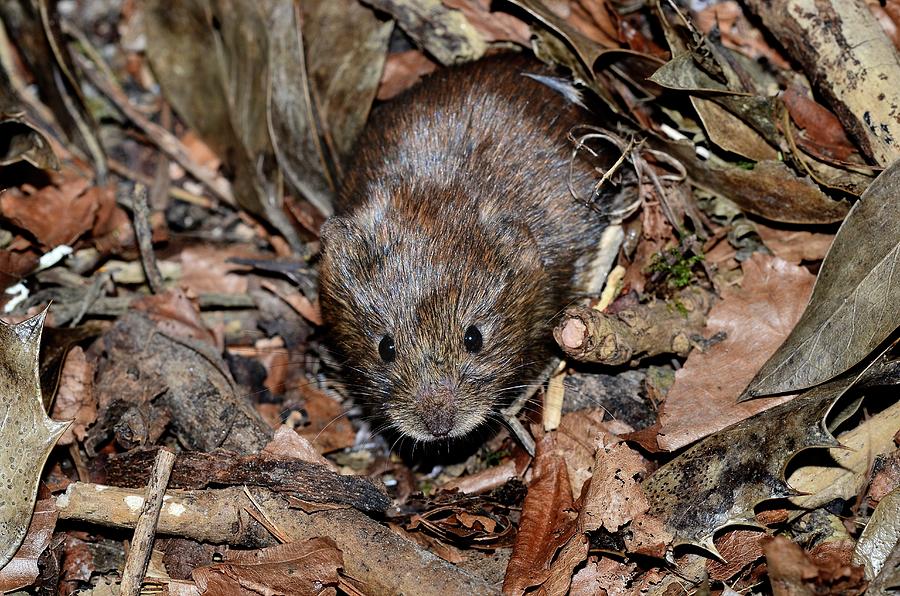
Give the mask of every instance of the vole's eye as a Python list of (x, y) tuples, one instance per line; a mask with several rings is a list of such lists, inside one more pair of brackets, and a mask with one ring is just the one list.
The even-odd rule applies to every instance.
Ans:
[(473, 353), (480, 351), (483, 342), (481, 332), (475, 325), (468, 327), (465, 332), (464, 339), (464, 346), (468, 352)]
[(378, 347), (378, 351), (381, 358), (385, 363), (390, 363), (396, 358), (396, 351), (394, 339), (391, 335), (385, 335), (381, 340)]

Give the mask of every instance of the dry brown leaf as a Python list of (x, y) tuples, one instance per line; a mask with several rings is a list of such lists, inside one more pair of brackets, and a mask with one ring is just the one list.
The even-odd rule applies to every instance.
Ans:
[(178, 284), (196, 295), (203, 293), (247, 294), (248, 289), (248, 276), (242, 272), (249, 271), (247, 266), (226, 262), (231, 258), (244, 258), (249, 259), (262, 258), (259, 252), (246, 245), (232, 244), (224, 247), (210, 244), (201, 244), (184, 248), (179, 254), (178, 259), (181, 265), (182, 274)]
[(852, 566), (849, 562), (850, 551), (843, 547), (835, 551), (823, 551), (817, 556), (805, 552), (800, 546), (781, 536), (763, 539), (763, 549), (768, 566), (769, 579), (775, 596), (797, 596), (815, 593), (849, 594), (863, 594), (865, 586), (862, 567)]
[(418, 50), (408, 50), (390, 54), (387, 58), (377, 92), (376, 98), (381, 101), (388, 100), (414, 85), (423, 77), (437, 69), (437, 64), (431, 60), (422, 52)]
[(799, 264), (804, 261), (820, 261), (824, 258), (834, 239), (834, 235), (830, 234), (800, 230), (786, 230), (771, 227), (755, 221), (756, 229), (763, 242), (777, 257), (794, 264)]
[(857, 152), (856, 148), (848, 138), (845, 130), (836, 116), (830, 111), (807, 95), (801, 86), (794, 84), (782, 93), (781, 98), (787, 108), (791, 118), (802, 131), (795, 139), (799, 146), (813, 155), (827, 161), (833, 160), (846, 161)]
[(568, 413), (563, 416), (556, 434), (559, 453), (565, 461), (573, 495), (580, 495), (584, 484), (591, 476), (598, 440), (607, 445), (616, 441), (609, 433), (606, 425), (603, 421), (605, 413), (601, 408), (591, 408)]
[(473, 494), (486, 492), (502, 486), (509, 480), (517, 476), (516, 463), (513, 459), (508, 459), (502, 464), (488, 468), (479, 472), (452, 479), (442, 486), (442, 490), (457, 490), (462, 493)]
[(627, 587), (630, 583), (637, 566), (633, 563), (624, 563), (608, 558), (597, 560), (591, 559), (573, 576), (569, 592), (570, 596), (594, 596), (604, 593), (608, 596), (617, 596), (629, 594), (634, 594), (634, 590)]
[(778, 50), (769, 45), (763, 32), (749, 21), (745, 15), (740, 4), (735, 0), (725, 0), (714, 4), (692, 15), (692, 21), (702, 33), (709, 34), (715, 26), (723, 46), (738, 51), (753, 60), (766, 59), (779, 69), (784, 70), (790, 70), (790, 64), (781, 54)]
[(272, 441), (262, 449), (262, 453), (278, 458), (292, 458), (325, 466), (337, 473), (339, 470), (335, 464), (320, 454), (310, 443), (307, 439), (301, 436), (292, 428), (286, 425), (281, 425), (276, 429)]
[(334, 594), (340, 580), (338, 570), (343, 567), (342, 553), (330, 538), (315, 538), (305, 542), (293, 542), (256, 550), (242, 551), (232, 550), (227, 553), (223, 562), (211, 566), (194, 569), (192, 576), (202, 594), (273, 594), (277, 593), (301, 596), (325, 594)]
[(32, 585), (39, 575), (38, 559), (50, 543), (56, 524), (58, 514), (53, 499), (37, 500), (33, 516), (22, 544), (12, 559), (4, 566), (0, 567), (0, 593), (11, 592)]
[(730, 579), (746, 567), (763, 556), (760, 539), (766, 535), (757, 530), (746, 530), (738, 529), (729, 531), (714, 539), (714, 543), (723, 560), (710, 559), (707, 563), (707, 568), (710, 578), (714, 580), (723, 581)]
[(573, 501), (566, 466), (557, 452), (558, 447), (552, 432), (548, 433), (538, 442), (532, 477), (525, 500), (518, 532), (503, 584), (503, 593), (508, 594), (522, 594), (527, 588), (543, 584), (550, 575), (551, 561), (560, 547), (568, 542), (575, 532)]
[(809, 298), (815, 278), (807, 270), (777, 258), (757, 253), (743, 264), (744, 275), (741, 287), (724, 289), (721, 300), (710, 312), (705, 335), (709, 337), (724, 331), (727, 337), (704, 352), (693, 351), (679, 371), (660, 413), (661, 427), (657, 441), (662, 449), (673, 450), (785, 401), (790, 397), (769, 398), (736, 404), (737, 398), (762, 365), (779, 346), (799, 319)]
[(112, 195), (112, 186), (100, 187), (90, 186), (90, 181), (83, 177), (72, 168), (66, 168), (51, 177), (52, 183), (40, 188), (25, 184), (20, 187), (9, 189), (0, 198), (0, 214), (18, 227), (29, 232), (44, 249), (51, 249), (59, 245), (70, 245), (87, 232), (94, 228), (102, 203), (108, 203), (108, 197)]
[(341, 403), (332, 398), (324, 392), (308, 384), (303, 384), (298, 389), (304, 400), (304, 408), (308, 416), (308, 424), (296, 431), (305, 438), (321, 453), (325, 453), (353, 446), (356, 436), (353, 427), (347, 419)]
[(217, 347), (221, 343), (205, 325), (202, 320), (198, 307), (181, 290), (175, 289), (161, 294), (145, 297), (132, 303), (131, 308), (138, 311), (146, 312), (152, 320), (156, 322), (160, 330), (173, 337), (201, 341)]
[(83, 441), (86, 433), (86, 428), (95, 422), (97, 417), (97, 404), (92, 391), (94, 368), (86, 358), (84, 352), (80, 346), (73, 346), (66, 356), (65, 363), (62, 370), (52, 412), (52, 417), (63, 420), (73, 420), (72, 424), (58, 441), (58, 445), (69, 445), (76, 440)]
[(491, 11), (491, 0), (442, 0), (443, 4), (450, 8), (460, 10), (475, 29), (488, 42), (512, 42), (526, 47), (530, 47), (530, 29), (528, 25), (514, 16), (505, 12)]
[(613, 534), (640, 514), (649, 510), (649, 505), (641, 490), (639, 482), (635, 478), (646, 473), (647, 469), (642, 457), (622, 442), (607, 448), (601, 447), (597, 451), (590, 485), (581, 514), (580, 522), (585, 531), (593, 531), (602, 527)]

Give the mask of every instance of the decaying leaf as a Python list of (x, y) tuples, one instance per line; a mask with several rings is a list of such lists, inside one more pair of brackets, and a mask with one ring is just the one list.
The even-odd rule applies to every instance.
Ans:
[(305, 596), (321, 594), (334, 594), (340, 579), (338, 570), (344, 566), (342, 554), (333, 541), (327, 538), (317, 538), (302, 542), (294, 542), (251, 551), (229, 550), (223, 562), (207, 567), (198, 568), (193, 571), (192, 576), (202, 594), (244, 594), (243, 586), (252, 586), (255, 593), (278, 594), (293, 594)]
[(784, 162), (770, 160), (756, 163), (750, 170), (720, 162), (699, 160), (692, 144), (684, 142), (667, 142), (662, 146), (684, 165), (693, 184), (707, 191), (734, 201), (744, 211), (770, 220), (786, 223), (831, 223), (842, 220), (849, 210), (847, 201), (835, 201), (823, 193), (810, 179), (796, 176)]
[[(17, 40), (19, 55), (34, 77), (39, 92), (68, 138), (90, 155), (101, 178), (106, 173), (106, 159), (97, 135), (99, 127), (86, 106), (86, 99), (75, 76), (71, 57), (68, 52), (57, 20), (52, 12), (53, 3), (43, 0), (11, 0), (0, 3), (0, 20), (10, 36)], [(0, 81), (1, 86), (8, 81)]]
[(444, 65), (449, 65), (476, 60), (484, 55), (487, 45), (484, 39), (461, 11), (451, 9), (443, 5), (441, 0), (368, 0), (368, 4), (393, 16), (401, 28), (417, 43)]
[(3, 388), (0, 394), (0, 465), (0, 568), (6, 565), (18, 548), (27, 531), (32, 514), (42, 468), (52, 448), (70, 423), (50, 420), (43, 408), (38, 375), (38, 360), (41, 332), (47, 310), (16, 325), (0, 322), (0, 368)]
[(854, 377), (838, 379), (813, 389), (789, 402), (768, 410), (708, 437), (659, 469), (642, 484), (651, 506), (650, 514), (663, 520), (676, 538), (675, 544), (695, 544), (717, 553), (711, 538), (716, 530), (732, 524), (755, 525), (753, 507), (762, 500), (795, 495), (783, 477), (783, 471), (789, 460), (800, 450), (815, 447), (837, 447), (838, 443), (825, 428), (825, 417), (836, 400), (852, 385)]
[(273, 1), (268, 3), (269, 38), (268, 123), (273, 147), (280, 166), (291, 185), (326, 215), (333, 211), (331, 203), (342, 161), (347, 156), (368, 115), (383, 69), (393, 23), (380, 21), (370, 9), (352, 0), (302, 2), (302, 11), (291, 2)]
[(57, 169), (59, 165), (58, 159), (52, 149), (48, 137), (38, 127), (31, 123), (19, 106), (18, 102), (13, 93), (11, 84), (4, 70), (0, 66), (0, 138), (5, 139), (0, 155), (0, 166), (5, 166), (20, 161), (25, 161), (38, 168), (47, 169)]
[(884, 497), (876, 508), (858, 541), (853, 556), (853, 563), (864, 565), (867, 579), (871, 579), (878, 575), (891, 553), (900, 543), (900, 488), (896, 488)]
[(890, 452), (894, 445), (893, 438), (900, 426), (900, 401), (881, 411), (869, 416), (857, 426), (838, 437), (843, 448), (829, 450), (833, 462), (828, 465), (812, 465), (799, 467), (791, 473), (788, 479), (789, 484), (797, 490), (807, 494), (797, 496), (790, 499), (794, 504), (807, 509), (814, 509), (836, 499), (852, 499), (865, 486), (872, 460), (879, 455)]
[(0, 569), (0, 593), (12, 592), (32, 585), (39, 575), (38, 559), (50, 543), (56, 524), (58, 513), (52, 500), (46, 499), (37, 502), (30, 525), (21, 546), (10, 561)]
[(683, 367), (676, 372), (675, 380), (661, 409), (658, 443), (662, 449), (673, 450), (782, 402), (785, 398), (770, 398), (739, 404), (734, 401), (746, 383), (796, 324), (812, 288), (814, 277), (804, 268), (761, 253), (756, 253), (742, 264), (744, 276), (740, 287), (725, 288), (722, 293), (722, 299), (711, 309), (703, 337), (725, 337), (704, 351), (693, 350)]
[(900, 284), (897, 280), (897, 269), (900, 264), (900, 162), (895, 162), (879, 176), (863, 194), (842, 225), (823, 263), (807, 308), (788, 338), (760, 370), (744, 392), (744, 398), (803, 389), (831, 379), (860, 362), (896, 330), (900, 321)]

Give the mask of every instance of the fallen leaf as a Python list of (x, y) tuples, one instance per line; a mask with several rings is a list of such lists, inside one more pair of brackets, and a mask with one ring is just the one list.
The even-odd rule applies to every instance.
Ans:
[(853, 564), (864, 565), (867, 579), (872, 579), (880, 573), (891, 552), (895, 549), (900, 541), (900, 487), (884, 497), (874, 511), (860, 536), (853, 554)]
[(726, 334), (725, 339), (709, 348), (706, 352), (692, 351), (683, 368), (677, 371), (675, 380), (661, 409), (658, 443), (662, 449), (673, 450), (782, 402), (788, 398), (775, 398), (739, 404), (735, 400), (747, 382), (793, 328), (812, 289), (814, 278), (807, 270), (770, 256), (756, 253), (743, 264), (744, 277), (740, 288), (726, 288), (722, 293), (722, 300), (711, 308), (704, 336), (709, 337), (721, 332)]
[(52, 413), (54, 418), (74, 421), (58, 441), (59, 445), (69, 445), (76, 440), (83, 441), (86, 434), (86, 428), (95, 422), (97, 417), (97, 405), (92, 392), (94, 368), (87, 360), (83, 351), (80, 347), (76, 346), (69, 351), (62, 369), (59, 386), (54, 403)]
[(439, 0), (369, 0), (368, 4), (376, 9), (392, 16), (398, 25), (417, 45), (425, 50), (439, 62), (446, 66), (473, 61), (483, 56), (487, 48), (487, 42), (461, 11), (450, 9)]
[(47, 309), (39, 314), (12, 326), (0, 320), (0, 360), (3, 364), (3, 389), (0, 393), (0, 445), (7, 446), (0, 451), (0, 570), (10, 561), (25, 536), (31, 519), (42, 469), (52, 449), (70, 423), (51, 420), (43, 409), (38, 373), (38, 361), (41, 332)]
[(14, 93), (12, 85), (4, 69), (0, 69), (0, 138), (6, 139), (0, 153), (0, 166), (7, 166), (20, 161), (25, 161), (39, 169), (58, 169), (59, 161), (52, 148), (48, 135), (32, 122), (21, 108), (20, 103)]
[(895, 162), (880, 175), (863, 194), (843, 223), (823, 263), (808, 305), (796, 326), (778, 349), (760, 369), (744, 391), (744, 398), (794, 391), (813, 386), (836, 376), (863, 360), (896, 329), (900, 320), (900, 284), (893, 279), (900, 259), (900, 162)]
[(301, 596), (328, 594), (334, 594), (340, 580), (339, 571), (343, 566), (343, 557), (333, 540), (326, 538), (316, 538), (303, 542), (295, 542), (254, 550), (229, 550), (221, 563), (195, 569), (191, 575), (202, 594), (244, 594), (248, 587), (252, 592), (270, 594), (277, 593)]
[(376, 97), (381, 101), (390, 99), (411, 87), (425, 76), (433, 72), (437, 68), (437, 64), (431, 60), (420, 50), (409, 50), (401, 52), (392, 53), (387, 58), (379, 85)]
[(781, 98), (787, 108), (792, 120), (802, 131), (796, 138), (798, 145), (819, 159), (842, 162), (849, 160), (857, 151), (855, 146), (850, 142), (840, 121), (832, 112), (809, 97), (802, 87), (795, 83), (781, 94)]
[(28, 529), (21, 546), (10, 561), (4, 565), (0, 565), (0, 593), (12, 592), (32, 585), (37, 579), (40, 573), (38, 562), (41, 555), (50, 543), (55, 527), (58, 515), (53, 499), (37, 501)]
[(833, 234), (800, 230), (786, 230), (768, 226), (759, 222), (755, 222), (756, 229), (765, 246), (771, 250), (774, 255), (790, 263), (799, 265), (803, 262), (810, 262), (821, 261), (827, 253), (834, 240)]
[[(26, 184), (19, 188), (10, 189), (0, 196), (0, 213), (18, 227), (30, 233), (46, 251), (60, 245), (71, 245), (84, 234), (93, 229), (103, 195), (111, 192), (111, 187), (100, 187), (90, 186), (90, 181), (84, 178), (71, 168), (66, 168), (51, 177), (51, 183), (41, 188), (36, 188)], [(59, 213), (65, 213), (66, 217), (60, 218)]]
[(210, 245), (189, 246), (180, 251), (178, 259), (181, 265), (181, 275), (178, 285), (198, 295), (204, 293), (247, 294), (248, 288), (248, 268), (228, 261), (232, 258), (259, 258), (261, 253), (246, 245), (232, 244), (225, 247)]
[(558, 549), (567, 543), (575, 533), (573, 502), (566, 467), (562, 459), (556, 452), (556, 447), (553, 435), (549, 433), (538, 443), (533, 468), (533, 474), (524, 503), (518, 532), (503, 584), (503, 594), (522, 594), (528, 588), (543, 584), (550, 575), (551, 562)]
[(651, 504), (649, 514), (664, 521), (668, 530), (675, 535), (675, 544), (694, 544), (716, 553), (712, 538), (716, 531), (730, 525), (758, 525), (752, 509), (765, 499), (791, 497), (794, 493), (784, 478), (784, 470), (791, 458), (800, 450), (815, 447), (837, 447), (838, 443), (825, 427), (825, 418), (834, 402), (842, 396), (857, 378), (851, 377), (838, 379), (808, 391), (789, 402), (777, 406), (707, 437), (654, 472), (643, 484), (644, 492)]
[(491, 11), (491, 0), (441, 0), (445, 6), (461, 11), (480, 34), (485, 41), (490, 42), (502, 41), (515, 43), (522, 46), (529, 47), (530, 31), (528, 25), (511, 14), (498, 11)]
[(794, 497), (790, 501), (801, 507), (811, 509), (821, 506), (838, 498), (851, 499), (864, 488), (873, 458), (890, 451), (894, 448), (893, 437), (900, 425), (900, 403), (896, 403), (868, 417), (857, 426), (838, 436), (842, 448), (829, 450), (833, 465), (812, 465), (800, 467), (794, 470), (788, 478), (789, 484), (797, 490), (806, 494)]
[(733, 200), (743, 211), (774, 221), (786, 223), (831, 223), (842, 220), (850, 209), (847, 201), (835, 201), (822, 192), (816, 184), (808, 178), (798, 176), (782, 161), (764, 161), (756, 163), (750, 170), (713, 160), (704, 161), (697, 157), (694, 145), (689, 142), (663, 142), (663, 148), (684, 165), (693, 184), (709, 192)]
[(765, 534), (757, 530), (749, 530), (733, 529), (715, 538), (714, 543), (723, 560), (710, 559), (707, 563), (707, 569), (712, 580), (722, 581), (729, 580), (748, 566), (764, 556), (760, 540)]
[(261, 450), (263, 454), (271, 455), (277, 458), (291, 458), (322, 465), (337, 473), (338, 469), (333, 462), (322, 456), (305, 438), (301, 436), (292, 428), (282, 424), (276, 429), (272, 441)]

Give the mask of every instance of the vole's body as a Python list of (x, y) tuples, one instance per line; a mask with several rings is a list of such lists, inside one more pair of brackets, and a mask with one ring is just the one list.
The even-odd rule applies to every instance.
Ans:
[(320, 285), (322, 309), (335, 347), (345, 361), (352, 388), (380, 411), (399, 432), (420, 440), (463, 436), (495, 415), (497, 405), (511, 398), (545, 366), (552, 319), (583, 287), (587, 265), (602, 228), (598, 215), (573, 199), (567, 181), (584, 197), (589, 196), (595, 176), (587, 164), (576, 161), (570, 178), (572, 147), (565, 136), (573, 126), (587, 122), (586, 115), (550, 88), (522, 74), (542, 70), (537, 63), (506, 56), (440, 72), (376, 112), (362, 137), (339, 198), (338, 214), (323, 226), (323, 254)]

